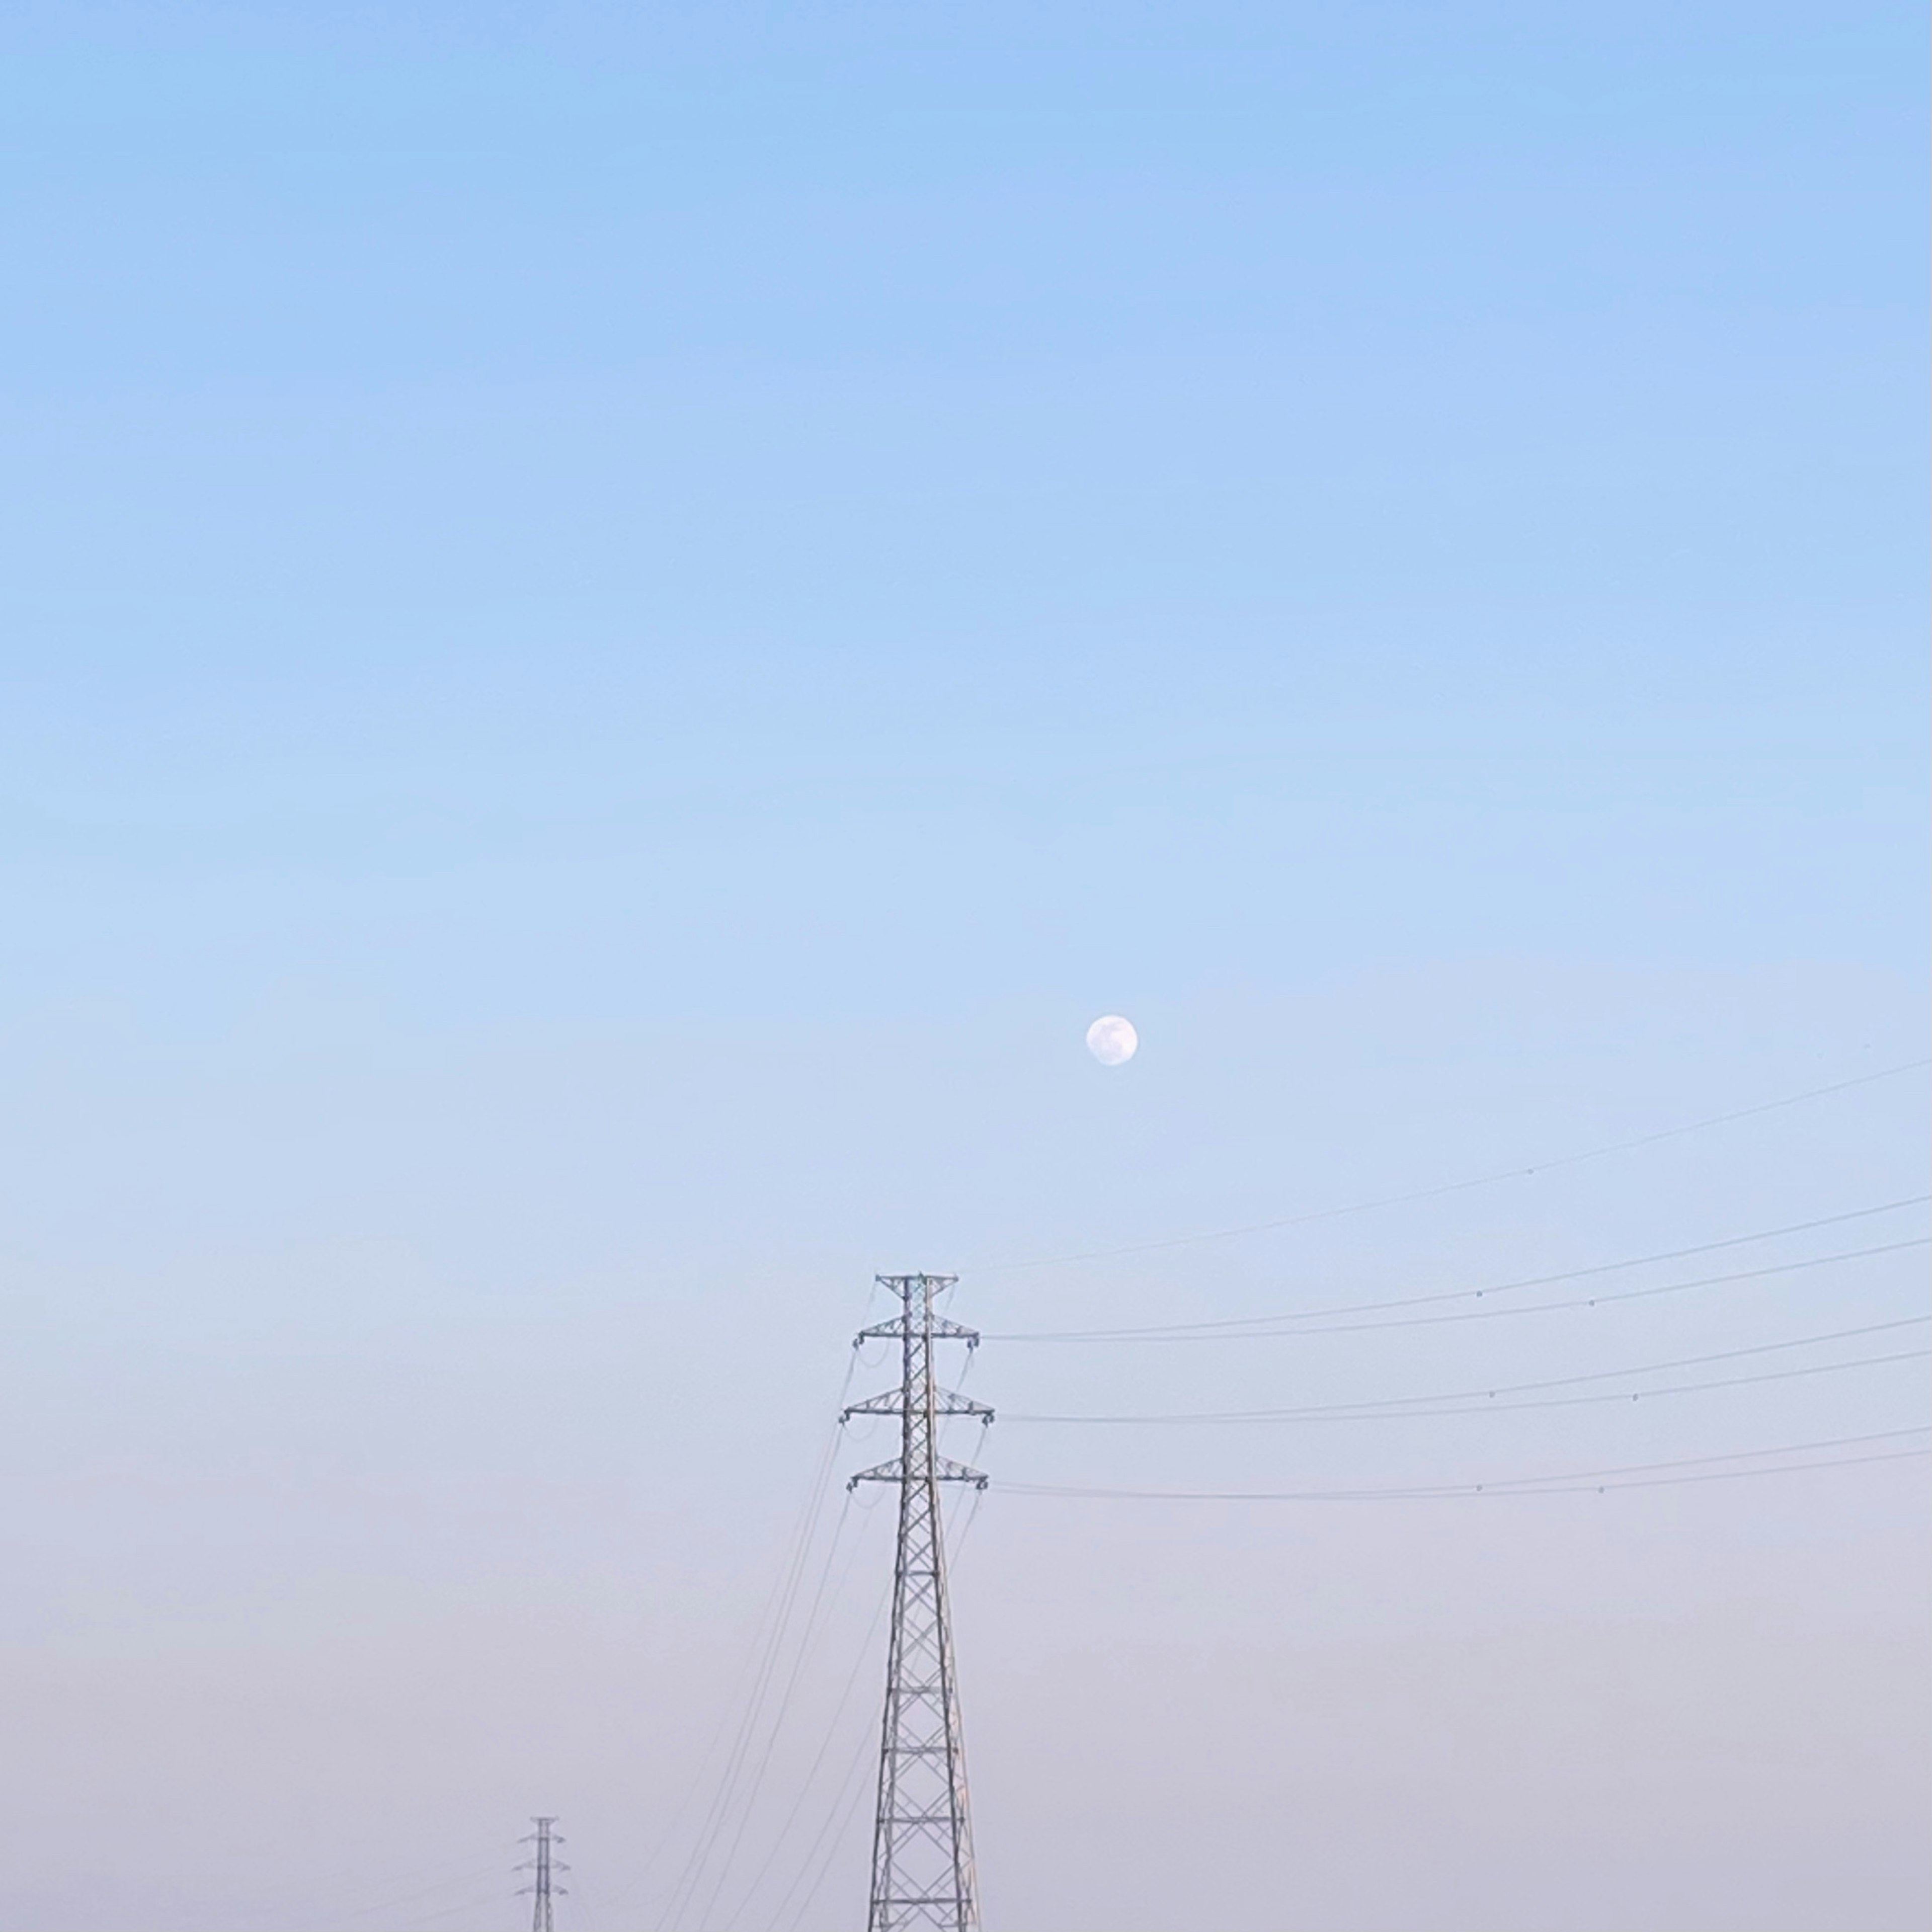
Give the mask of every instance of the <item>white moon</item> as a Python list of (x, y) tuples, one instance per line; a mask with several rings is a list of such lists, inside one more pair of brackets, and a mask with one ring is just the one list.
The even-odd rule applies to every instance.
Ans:
[(1086, 1032), (1086, 1043), (1096, 1059), (1108, 1066), (1118, 1066), (1132, 1058), (1139, 1045), (1136, 1030), (1130, 1021), (1119, 1015), (1108, 1015), (1094, 1020)]

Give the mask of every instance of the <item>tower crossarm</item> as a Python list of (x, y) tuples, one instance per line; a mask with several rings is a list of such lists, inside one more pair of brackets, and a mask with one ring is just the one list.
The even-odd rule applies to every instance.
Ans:
[[(962, 1416), (977, 1418), (989, 1424), (995, 1418), (993, 1408), (950, 1390), (934, 1389), (931, 1393), (931, 1406), (926, 1412), (936, 1418)], [(905, 1412), (904, 1390), (896, 1388), (848, 1406), (841, 1414), (842, 1423), (856, 1415), (902, 1416)]]
[[(970, 1483), (983, 1491), (991, 1479), (984, 1473), (948, 1457), (935, 1454), (932, 1458), (929, 1478), (934, 1481)], [(848, 1489), (854, 1488), (859, 1483), (869, 1481), (903, 1484), (908, 1480), (903, 1459), (897, 1458), (856, 1473), (848, 1480)], [(926, 1480), (926, 1472), (917, 1472), (914, 1480)]]
[[(981, 1338), (978, 1331), (951, 1319), (934, 1314), (931, 1318), (930, 1335), (932, 1339), (963, 1341), (970, 1348), (976, 1348)], [(904, 1340), (908, 1337), (908, 1318), (903, 1315), (861, 1330), (854, 1338), (855, 1347), (868, 1340)], [(921, 1335), (927, 1332), (923, 1321), (911, 1332)]]

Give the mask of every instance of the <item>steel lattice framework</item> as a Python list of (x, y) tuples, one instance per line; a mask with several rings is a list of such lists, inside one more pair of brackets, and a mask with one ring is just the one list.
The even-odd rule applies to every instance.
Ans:
[(933, 1370), (934, 1344), (943, 1340), (976, 1346), (978, 1334), (936, 1313), (934, 1298), (957, 1277), (922, 1274), (877, 1277), (902, 1304), (898, 1318), (862, 1330), (856, 1340), (896, 1340), (902, 1347), (900, 1387), (849, 1407), (843, 1414), (897, 1415), (901, 1420), (901, 1454), (850, 1479), (898, 1484), (900, 1502), (868, 1932), (976, 1932), (979, 1920), (967, 1788), (949, 1613), (940, 1484), (964, 1482), (984, 1490), (987, 1476), (938, 1453), (938, 1426), (946, 1416), (970, 1416), (991, 1422), (992, 1409), (938, 1386)]
[(516, 1869), (532, 1874), (532, 1882), (520, 1890), (533, 1897), (532, 1932), (554, 1932), (553, 1895), (562, 1895), (567, 1888), (556, 1882), (556, 1875), (568, 1871), (568, 1866), (554, 1856), (554, 1846), (564, 1840), (553, 1829), (558, 1820), (554, 1816), (538, 1816), (532, 1820), (537, 1829), (520, 1842), (534, 1846), (534, 1856)]

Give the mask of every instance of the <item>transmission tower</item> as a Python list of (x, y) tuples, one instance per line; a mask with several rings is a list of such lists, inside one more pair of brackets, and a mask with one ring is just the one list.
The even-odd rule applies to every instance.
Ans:
[(867, 1932), (913, 1932), (913, 1928), (977, 1932), (979, 1917), (946, 1587), (940, 1484), (951, 1482), (986, 1488), (987, 1476), (939, 1454), (936, 1437), (942, 1418), (966, 1415), (991, 1422), (993, 1410), (937, 1385), (933, 1370), (934, 1343), (943, 1339), (977, 1346), (978, 1334), (934, 1312), (934, 1297), (957, 1277), (922, 1274), (876, 1277), (902, 1304), (896, 1318), (862, 1330), (856, 1342), (878, 1338), (900, 1342), (902, 1370), (899, 1388), (848, 1407), (841, 1420), (855, 1414), (890, 1415), (901, 1418), (900, 1455), (850, 1479), (897, 1484), (901, 1497)]
[(534, 1846), (533, 1855), (515, 1869), (532, 1874), (532, 1882), (519, 1888), (519, 1895), (533, 1895), (532, 1932), (554, 1932), (553, 1895), (567, 1895), (567, 1888), (555, 1882), (555, 1875), (569, 1870), (569, 1866), (554, 1857), (554, 1846), (565, 1841), (553, 1829), (558, 1820), (554, 1816), (539, 1816), (532, 1819), (536, 1830), (519, 1842)]

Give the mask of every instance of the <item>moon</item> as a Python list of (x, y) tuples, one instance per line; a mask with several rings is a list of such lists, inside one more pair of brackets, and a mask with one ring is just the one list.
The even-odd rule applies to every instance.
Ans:
[(1133, 1058), (1139, 1046), (1137, 1031), (1129, 1019), (1118, 1015), (1106, 1015), (1094, 1020), (1085, 1034), (1087, 1046), (1096, 1060), (1106, 1066), (1119, 1066)]

